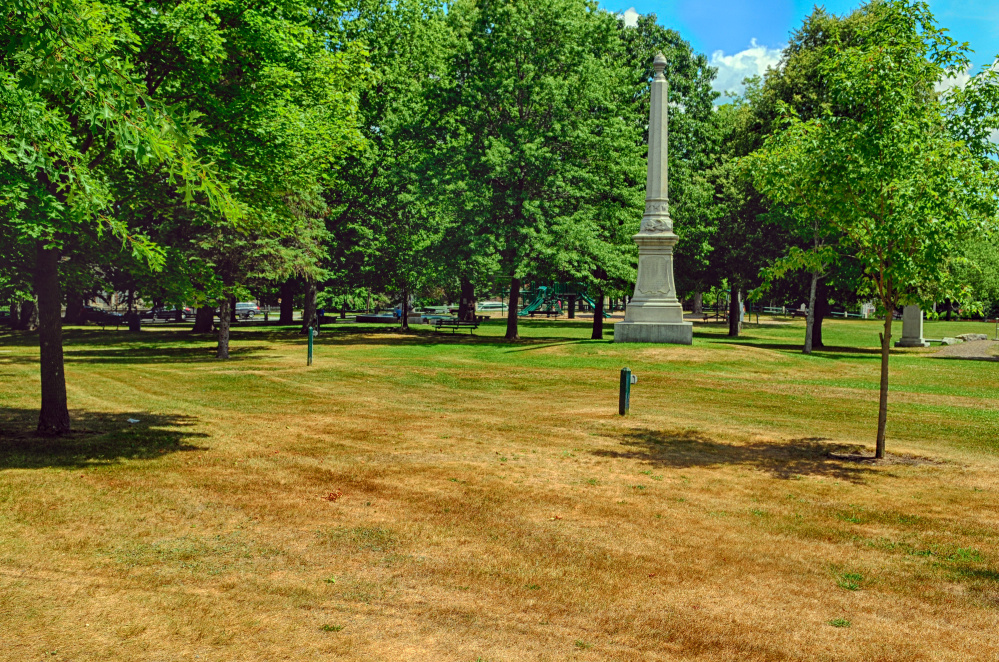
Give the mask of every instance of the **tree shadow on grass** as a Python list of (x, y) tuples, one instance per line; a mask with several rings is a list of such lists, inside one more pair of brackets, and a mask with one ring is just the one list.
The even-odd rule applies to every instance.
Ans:
[[(521, 337), (518, 341), (506, 341), (503, 336), (470, 334), (464, 331), (451, 334), (450, 332), (438, 333), (431, 328), (413, 328), (408, 332), (401, 331), (398, 324), (380, 326), (368, 326), (344, 325), (331, 328), (324, 326), (321, 333), (314, 341), (317, 347), (322, 346), (382, 345), (403, 347), (408, 346), (424, 346), (428, 347), (447, 346), (458, 344), (501, 348), (520, 349), (542, 345), (591, 342), (584, 338), (573, 338), (560, 335)], [(261, 332), (253, 332), (247, 335), (246, 339), (265, 339), (269, 342), (277, 343), (306, 345), (306, 337), (296, 334)], [(234, 334), (233, 339), (238, 340), (243, 338)]]
[[(83, 363), (100, 364), (104, 363), (123, 364), (190, 363), (225, 363), (216, 358), (216, 346), (212, 346), (186, 347), (131, 346), (119, 347), (105, 347), (98, 349), (76, 349), (68, 346), (64, 352), (66, 363)], [(264, 345), (238, 345), (234, 343), (230, 348), (230, 357), (225, 361), (232, 362), (245, 360), (270, 349)]]
[[(60, 437), (38, 437), (33, 434), (38, 414), (37, 410), (0, 408), (0, 471), (11, 469), (32, 469), (52, 467), (79, 468), (110, 465), (126, 460), (151, 460), (171, 453), (203, 450), (207, 448), (193, 444), (191, 440), (208, 438), (207, 434), (191, 429), (199, 422), (196, 417), (184, 415), (164, 415), (145, 412), (115, 413), (71, 411), (73, 432)], [(129, 424), (128, 419), (138, 420)]]
[(599, 456), (640, 460), (658, 467), (682, 468), (719, 466), (724, 465), (741, 466), (766, 472), (776, 478), (787, 479), (808, 475), (824, 476), (861, 484), (867, 476), (875, 472), (873, 466), (836, 458), (832, 454), (849, 454), (864, 450), (862, 446), (853, 444), (831, 443), (822, 438), (802, 438), (781, 442), (754, 442), (738, 445), (719, 442), (697, 431), (689, 430), (668, 430), (636, 429), (622, 434), (621, 450), (601, 450), (594, 453)]
[[(812, 356), (833, 359), (880, 359), (881, 349), (876, 347), (822, 346), (824, 347), (813, 349)], [(736, 340), (718, 339), (716, 336), (714, 342), (721, 344), (727, 344), (801, 354), (803, 345), (799, 343), (790, 344), (786, 343), (764, 341)], [(906, 353), (892, 350), (892, 355), (902, 355)]]

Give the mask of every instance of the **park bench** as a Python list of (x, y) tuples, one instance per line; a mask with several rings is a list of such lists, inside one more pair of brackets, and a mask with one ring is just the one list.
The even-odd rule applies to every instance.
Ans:
[(441, 318), (435, 320), (434, 323), (435, 332), (441, 333), (443, 329), (450, 329), (452, 334), (461, 329), (468, 329), (470, 334), (479, 326), (479, 321), (461, 321), (453, 318), (449, 319)]
[(727, 321), (728, 317), (727, 311), (721, 311), (713, 312), (707, 311), (702, 313), (704, 323), (708, 322), (712, 318), (718, 321)]
[(560, 313), (556, 310), (535, 310), (528, 313), (532, 317), (536, 315), (543, 315), (547, 317), (551, 317), (553, 316), (557, 317)]

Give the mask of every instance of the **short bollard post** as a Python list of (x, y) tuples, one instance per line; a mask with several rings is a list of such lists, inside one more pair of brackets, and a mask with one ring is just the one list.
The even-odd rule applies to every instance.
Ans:
[(626, 367), (621, 370), (620, 379), (619, 404), (619, 414), (623, 416), (627, 414), (630, 403), (630, 388), (632, 381), (632, 374), (629, 368)]
[(308, 344), (307, 365), (311, 367), (313, 360), (313, 349), (314, 329), (310, 326), (308, 329)]

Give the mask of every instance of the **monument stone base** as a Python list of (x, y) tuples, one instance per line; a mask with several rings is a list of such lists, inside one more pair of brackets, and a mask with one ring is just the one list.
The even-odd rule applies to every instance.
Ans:
[(906, 347), (929, 347), (930, 343), (920, 338), (906, 338), (904, 337), (895, 343), (895, 347), (905, 348)]
[(614, 324), (614, 343), (624, 342), (637, 343), (662, 343), (692, 345), (692, 323), (688, 322), (668, 323), (646, 322), (631, 322), (625, 321)]

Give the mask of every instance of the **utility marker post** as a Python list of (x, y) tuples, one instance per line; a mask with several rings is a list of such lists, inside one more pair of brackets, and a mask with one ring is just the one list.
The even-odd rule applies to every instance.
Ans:
[(311, 367), (313, 360), (313, 349), (314, 329), (310, 326), (308, 329), (308, 340), (307, 361), (307, 365)]
[(630, 387), (634, 380), (630, 369), (626, 367), (621, 370), (620, 377), (619, 402), (619, 414), (623, 416), (627, 414), (630, 404)]

